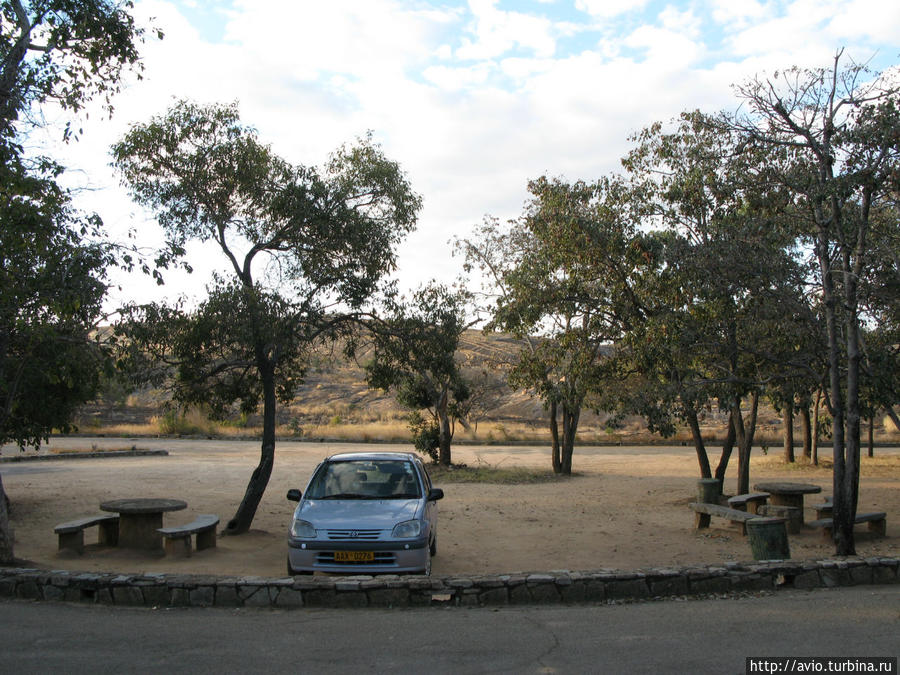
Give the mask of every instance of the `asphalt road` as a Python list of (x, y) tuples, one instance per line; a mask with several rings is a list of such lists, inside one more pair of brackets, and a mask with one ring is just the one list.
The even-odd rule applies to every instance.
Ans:
[(432, 608), (409, 610), (249, 610), (197, 609), (159, 610), (12, 601), (0, 602), (0, 624), (5, 628), (0, 656), (0, 673), (90, 672), (95, 673), (150, 672), (183, 673), (510, 673), (745, 673), (746, 656), (897, 657), (900, 652), (900, 585), (807, 591), (781, 591), (776, 594), (733, 599), (648, 602), (622, 605), (517, 607), (482, 609)]

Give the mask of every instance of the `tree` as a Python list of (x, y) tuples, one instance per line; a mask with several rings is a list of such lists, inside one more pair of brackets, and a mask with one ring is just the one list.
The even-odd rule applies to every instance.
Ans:
[[(463, 416), (461, 407), (470, 396), (469, 386), (456, 355), (461, 335), (473, 324), (467, 321), (465, 312), (469, 297), (466, 291), (433, 282), (416, 291), (409, 302), (395, 299), (390, 302), (388, 318), (372, 323), (374, 354), (365, 367), (367, 383), (370, 387), (395, 391), (398, 403), (414, 411), (412, 422), (415, 434), (437, 436), (437, 462), (448, 467), (451, 463), (451, 445), (455, 421)], [(429, 410), (433, 422), (424, 424), (418, 411)], [(430, 450), (427, 443), (423, 449)]]
[[(20, 139), (42, 121), (39, 107), (51, 99), (66, 110), (77, 111), (96, 94), (105, 94), (107, 109), (125, 68), (140, 67), (136, 45), (142, 33), (127, 10), (132, 6), (85, 0), (1, 0), (0, 5), (0, 207), (0, 443), (15, 442), (21, 446), (41, 444), (54, 429), (68, 429), (75, 407), (94, 396), (100, 376), (108, 364), (106, 351), (93, 332), (102, 314), (101, 304), (106, 292), (106, 268), (115, 263), (114, 248), (105, 241), (100, 218), (76, 213), (71, 206), (71, 195), (56, 183), (63, 169), (50, 159), (26, 156)], [(13, 543), (8, 521), (7, 498), (0, 481), (0, 561), (13, 559)]]
[(395, 246), (413, 227), (421, 204), (398, 165), (386, 158), (370, 136), (336, 151), (323, 170), (290, 164), (258, 141), (256, 132), (241, 123), (236, 104), (203, 106), (181, 101), (164, 115), (134, 127), (113, 149), (114, 163), (136, 202), (154, 210), (173, 249), (193, 240), (216, 247), (230, 266), (231, 279), (215, 278), (207, 299), (193, 313), (176, 306), (132, 308), (130, 319), (120, 328), (137, 360), (148, 347), (165, 356), (175, 373), (174, 400), (184, 403), (207, 402), (215, 415), (238, 401), (245, 412), (263, 406), (263, 433), (259, 463), (252, 474), (243, 499), (225, 532), (236, 534), (248, 531), (274, 466), (276, 402), (290, 400), (306, 366), (308, 350), (315, 340), (333, 338), (348, 316), (363, 305), (395, 263)]
[(853, 529), (858, 497), (860, 442), (861, 329), (864, 321), (860, 305), (860, 284), (869, 274), (872, 224), (896, 192), (900, 153), (898, 88), (860, 64), (841, 64), (842, 52), (838, 52), (831, 67), (815, 69), (792, 68), (767, 78), (754, 78), (737, 88), (747, 105), (744, 113), (722, 116), (722, 125), (743, 135), (745, 148), (768, 151), (773, 159), (762, 179), (782, 185), (794, 195), (803, 227), (797, 233), (812, 247), (817, 265), (828, 344), (829, 383), (826, 402), (832, 418), (834, 465), (834, 538), (837, 555), (852, 555), (855, 551)]
[[(79, 219), (70, 207), (68, 195), (58, 187), (52, 177), (35, 176), (18, 171), (15, 161), (0, 165), (0, 346), (0, 443), (15, 442), (21, 447), (41, 444), (53, 429), (67, 430), (77, 407), (94, 396), (107, 361), (105, 348), (92, 334), (102, 313), (101, 303), (106, 293), (105, 273), (113, 258), (104, 243), (84, 243), (83, 238), (96, 234), (99, 224), (95, 218)], [(0, 560), (8, 562), (13, 558), (13, 546), (8, 527), (7, 501), (0, 482)]]
[[(749, 460), (754, 438), (759, 396), (764, 386), (783, 383), (805, 368), (812, 355), (801, 337), (808, 331), (809, 308), (803, 295), (805, 269), (795, 261), (788, 221), (789, 200), (787, 191), (746, 183), (744, 176), (757, 173), (767, 159), (757, 153), (739, 152), (739, 135), (715, 124), (714, 120), (698, 112), (683, 113), (670, 132), (657, 122), (636, 136), (637, 145), (623, 161), (634, 184), (633, 191), (649, 221), (661, 225), (658, 274), (644, 299), (645, 319), (626, 335), (619, 357), (644, 376), (633, 396), (632, 411), (648, 415), (660, 430), (671, 431), (670, 414), (689, 423), (703, 477), (711, 477), (711, 468), (699, 425), (699, 413), (715, 401), (729, 413), (729, 433), (714, 477), (723, 480), (734, 442), (738, 444), (738, 492), (749, 491)], [(749, 417), (744, 415), (741, 402), (749, 398)]]
[[(622, 331), (622, 307), (634, 304), (634, 271), (641, 263), (639, 246), (630, 246), (631, 219), (625, 207), (622, 186), (614, 180), (569, 183), (544, 177), (528, 183), (532, 197), (521, 218), (502, 229), (496, 220), (488, 219), (475, 239), (460, 242), (470, 268), (481, 269), (489, 283), (491, 317), (485, 329), (509, 332), (524, 343), (517, 364), (510, 370), (509, 383), (532, 392), (543, 400), (548, 412), (552, 442), (551, 459), (555, 473), (571, 474), (573, 450), (582, 409), (589, 396), (601, 397), (606, 381), (606, 348)], [(559, 433), (559, 418), (562, 422), (562, 438)]]
[(134, 3), (103, 0), (3, 0), (0, 5), (3, 27), (0, 36), (0, 117), (4, 123), (0, 135), (9, 136), (13, 122), (32, 106), (54, 101), (64, 109), (77, 113), (88, 100), (98, 95), (103, 97), (107, 109), (111, 110), (111, 96), (119, 90), (123, 69), (140, 68), (137, 45), (143, 39), (144, 29), (138, 27), (130, 13)]

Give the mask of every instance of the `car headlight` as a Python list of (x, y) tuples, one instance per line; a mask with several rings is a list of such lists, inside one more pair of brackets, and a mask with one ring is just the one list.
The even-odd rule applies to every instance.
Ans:
[(398, 524), (393, 528), (392, 535), (395, 538), (412, 538), (420, 536), (423, 530), (423, 523), (419, 520), (408, 520)]
[(305, 539), (315, 539), (317, 535), (316, 529), (310, 522), (300, 519), (295, 519), (291, 527), (291, 534), (293, 537)]

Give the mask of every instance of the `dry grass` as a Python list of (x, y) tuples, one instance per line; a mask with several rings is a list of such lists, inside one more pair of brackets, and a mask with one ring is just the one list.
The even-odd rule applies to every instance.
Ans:
[[(787, 463), (780, 454), (754, 458), (754, 466), (767, 467), (777, 467), (782, 470), (802, 474), (832, 473), (833, 467), (833, 460), (830, 454), (831, 448), (819, 448), (820, 457), (817, 466), (808, 458), (799, 455), (794, 463)], [(900, 456), (895, 454), (879, 456), (876, 448), (874, 457), (863, 456), (860, 460), (860, 472), (862, 477), (895, 477), (900, 474)], [(829, 454), (824, 456), (823, 451)]]
[(436, 483), (478, 483), (516, 485), (555, 482), (571, 479), (564, 477), (547, 470), (517, 466), (503, 467), (478, 461), (475, 466), (461, 465), (455, 465), (448, 467), (437, 465), (429, 465), (429, 474)]

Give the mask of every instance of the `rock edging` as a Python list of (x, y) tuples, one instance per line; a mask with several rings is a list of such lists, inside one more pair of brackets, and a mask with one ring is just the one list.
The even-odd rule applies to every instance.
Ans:
[(123, 450), (72, 452), (62, 452), (49, 454), (29, 455), (13, 455), (0, 458), (0, 463), (9, 463), (74, 459), (88, 459), (122, 457), (168, 456), (169, 452), (166, 450), (133, 449), (129, 450)]
[(789, 588), (807, 589), (859, 585), (900, 583), (900, 558), (877, 557), (871, 558), (848, 557), (808, 561), (772, 561), (672, 568), (654, 568), (631, 571), (603, 570), (584, 572), (565, 571), (437, 577), (387, 575), (377, 576), (263, 578), (259, 577), (216, 577), (197, 575), (95, 573), (9, 568), (0, 568), (0, 598), (59, 601), (145, 607), (260, 607), (283, 608), (320, 607), (346, 608), (365, 607), (482, 606), (544, 604), (574, 604), (767, 591)]

